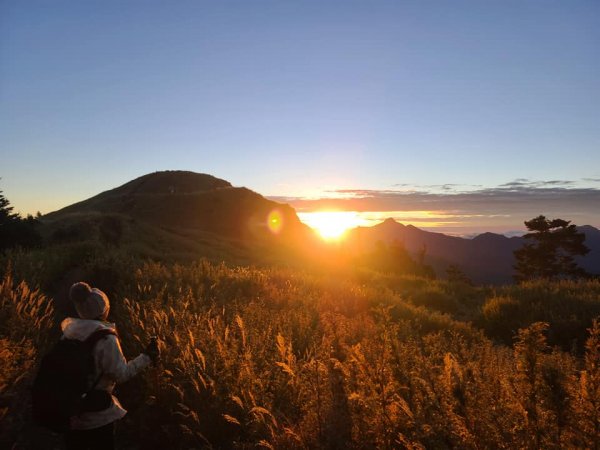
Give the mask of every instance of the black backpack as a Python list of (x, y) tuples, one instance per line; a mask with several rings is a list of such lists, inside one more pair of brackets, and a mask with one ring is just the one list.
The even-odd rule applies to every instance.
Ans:
[(66, 432), (70, 427), (70, 417), (78, 414), (81, 410), (81, 406), (86, 394), (94, 388), (100, 377), (93, 381), (94, 371), (94, 363), (93, 350), (96, 343), (101, 339), (109, 335), (117, 335), (116, 331), (111, 329), (100, 329), (91, 334), (85, 341), (64, 338), (59, 340), (49, 352), (42, 358), (40, 367), (33, 384), (32, 391), (32, 409), (34, 421), (39, 425), (47, 427), (56, 432)]

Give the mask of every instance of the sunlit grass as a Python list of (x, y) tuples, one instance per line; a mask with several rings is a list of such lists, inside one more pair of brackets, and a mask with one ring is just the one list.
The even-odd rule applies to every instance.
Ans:
[[(340, 448), (594, 448), (600, 440), (599, 416), (600, 394), (600, 322), (590, 320), (598, 315), (599, 284), (595, 281), (549, 283), (539, 282), (489, 289), (389, 272), (383, 273), (365, 269), (342, 273), (303, 271), (284, 268), (230, 267), (202, 261), (186, 265), (140, 264), (136, 270), (122, 271), (118, 292), (111, 296), (111, 320), (116, 321), (124, 352), (129, 357), (139, 354), (151, 336), (160, 336), (161, 361), (127, 385), (120, 386), (119, 399), (135, 406), (117, 433), (117, 442), (135, 442), (139, 448), (269, 448), (273, 449)], [(41, 431), (22, 432), (31, 420), (29, 402), (31, 379), (40, 354), (57, 328), (50, 299), (37, 290), (7, 275), (0, 279), (0, 423), (0, 440), (16, 448), (55, 448), (31, 444)], [(467, 314), (463, 323), (437, 311)], [(489, 339), (473, 325), (478, 322), (495, 341)], [(569, 350), (574, 338), (579, 342), (579, 352)], [(509, 345), (500, 345), (506, 331)]]

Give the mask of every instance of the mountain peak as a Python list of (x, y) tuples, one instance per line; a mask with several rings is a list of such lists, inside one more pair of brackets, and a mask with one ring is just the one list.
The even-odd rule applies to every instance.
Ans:
[[(232, 186), (229, 182), (210, 175), (188, 171), (162, 171), (144, 175), (118, 187), (46, 215), (47, 220), (57, 221), (73, 214), (116, 214), (128, 217), (152, 226), (156, 226), (183, 233), (205, 232), (224, 237), (246, 240), (271, 239), (276, 234), (280, 237), (304, 233), (305, 229), (291, 207), (268, 200), (259, 194), (247, 188)], [(283, 227), (274, 233), (268, 226), (269, 215), (275, 212)]]
[(585, 233), (586, 234), (590, 233), (591, 234), (600, 234), (600, 229), (594, 227), (590, 225), (584, 225), (576, 227), (578, 230)]
[(485, 232), (476, 236), (471, 240), (476, 241), (481, 241), (488, 240), (486, 241), (497, 240), (504, 240), (508, 239), (506, 236), (495, 233), (489, 232)]
[(113, 192), (121, 194), (188, 194), (209, 191), (216, 189), (232, 187), (231, 183), (208, 174), (177, 170), (159, 171), (141, 176), (113, 190)]
[(389, 217), (384, 220), (384, 221), (380, 223), (380, 226), (386, 227), (399, 226), (403, 226), (402, 224), (398, 222), (394, 219), (390, 217)]

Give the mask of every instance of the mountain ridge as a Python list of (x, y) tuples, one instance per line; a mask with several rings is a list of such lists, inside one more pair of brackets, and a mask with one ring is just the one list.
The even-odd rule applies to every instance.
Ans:
[[(480, 283), (502, 283), (511, 282), (514, 272), (514, 251), (521, 247), (526, 241), (523, 237), (508, 237), (497, 233), (485, 232), (470, 239), (422, 230), (411, 225), (405, 225), (396, 221), (392, 218), (388, 218), (382, 222), (371, 227), (358, 227), (349, 231), (347, 246), (361, 252), (379, 241), (390, 243), (396, 241), (402, 243), (408, 251), (414, 254), (425, 251), (425, 261), (432, 265), (438, 276), (442, 276), (450, 265), (457, 265), (474, 281)], [(584, 257), (576, 258), (579, 264), (592, 274), (600, 274), (600, 230), (590, 225), (576, 227), (586, 235), (586, 244), (590, 249), (590, 253)]]
[[(129, 224), (144, 223), (185, 239), (223, 246), (227, 241), (238, 247), (259, 243), (286, 244), (278, 250), (285, 253), (285, 245), (301, 248), (309, 252), (320, 245), (315, 232), (300, 220), (292, 206), (268, 199), (246, 187), (235, 187), (228, 181), (206, 174), (187, 171), (160, 171), (141, 176), (113, 189), (108, 190), (44, 216), (42, 221), (51, 224), (48, 232), (65, 240), (77, 234), (80, 238), (90, 232), (90, 224), (103, 216), (116, 218), (105, 220), (109, 227), (125, 218)], [(398, 240), (412, 255), (425, 255), (425, 262), (433, 267), (439, 277), (443, 277), (450, 265), (458, 266), (469, 278), (478, 283), (504, 283), (513, 281), (514, 252), (524, 244), (525, 238), (485, 232), (470, 238), (459, 237), (423, 230), (410, 224), (402, 224), (390, 217), (371, 227), (359, 227), (349, 230), (339, 246), (356, 254), (370, 251), (378, 241), (390, 243)], [(586, 244), (591, 250), (589, 254), (576, 260), (590, 273), (600, 274), (600, 231), (589, 224), (578, 227), (586, 236)], [(135, 240), (135, 232), (128, 235)]]

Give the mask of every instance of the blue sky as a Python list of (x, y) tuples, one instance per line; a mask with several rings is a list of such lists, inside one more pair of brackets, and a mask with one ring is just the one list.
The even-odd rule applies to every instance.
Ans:
[[(302, 203), (304, 198), (332, 195), (330, 191), (425, 192), (455, 200), (466, 192), (483, 192), (525, 179), (529, 192), (555, 181), (563, 182), (551, 206), (540, 212), (531, 196), (521, 197), (527, 207), (504, 212), (517, 224), (540, 213), (561, 214), (561, 205), (581, 205), (573, 214), (592, 225), (600, 226), (600, 2), (594, 1), (280, 1), (18, 1), (0, 0), (0, 188), (21, 213), (49, 212), (157, 170), (180, 169), (208, 173), (268, 196), (284, 197), (295, 206), (319, 208), (319, 203)], [(406, 198), (397, 194), (399, 204), (388, 206), (390, 211), (400, 210)]]

